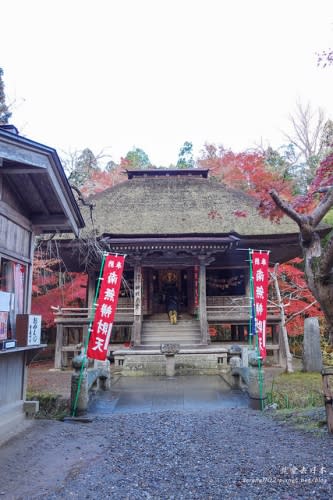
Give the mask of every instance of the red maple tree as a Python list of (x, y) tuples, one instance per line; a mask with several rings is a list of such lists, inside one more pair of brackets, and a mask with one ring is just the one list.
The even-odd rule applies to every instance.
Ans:
[(43, 325), (46, 329), (54, 326), (54, 316), (52, 307), (84, 307), (86, 298), (87, 275), (80, 273), (69, 273), (67, 278), (68, 280), (65, 284), (48, 289), (46, 293), (32, 296), (32, 313), (42, 315)]
[[(262, 215), (277, 221), (284, 216), (284, 212), (274, 202), (270, 194), (272, 188), (276, 191), (286, 200), (294, 203), (301, 213), (314, 206), (316, 195), (318, 198), (318, 185), (323, 186), (323, 179), (326, 185), (333, 183), (329, 165), (323, 162), (310, 190), (305, 196), (293, 196), (294, 183), (285, 177), (283, 172), (272, 168), (268, 164), (264, 154), (256, 151), (248, 151), (237, 153), (227, 150), (222, 146), (217, 146), (213, 144), (206, 144), (198, 162), (201, 167), (210, 169), (210, 175), (227, 186), (246, 192), (258, 200), (258, 209)], [(287, 319), (286, 325), (289, 335), (297, 335), (303, 333), (304, 318), (308, 315), (323, 316), (319, 305), (310, 290), (306, 281), (301, 259), (295, 259), (287, 263), (279, 266), (278, 281)], [(240, 217), (247, 215), (237, 210), (233, 215)]]
[(279, 265), (277, 275), (281, 296), (284, 304), (284, 308), (286, 319), (286, 324), (288, 335), (295, 336), (303, 334), (304, 328), (304, 319), (311, 316), (322, 317), (323, 314), (317, 301), (312, 294), (307, 284), (304, 273), (301, 258), (296, 258), (286, 263)]
[(87, 198), (93, 195), (103, 191), (125, 181), (126, 177), (123, 165), (121, 164), (116, 166), (110, 171), (100, 170), (92, 171), (91, 174), (80, 189), (81, 193)]
[[(269, 193), (271, 189), (275, 189), (287, 200), (291, 200), (293, 196), (293, 182), (285, 178), (283, 173), (278, 170), (269, 167), (264, 154), (256, 151), (248, 151), (236, 153), (214, 144), (206, 144), (198, 161), (198, 165), (202, 168), (208, 168), (210, 171), (210, 175), (220, 182), (232, 188), (241, 190), (248, 193), (258, 200), (258, 206), (260, 211), (263, 216), (268, 216), (277, 220), (283, 216), (283, 212), (273, 203)], [(241, 217), (245, 215), (241, 213), (235, 213), (234, 215)]]
[(32, 289), (32, 305), (31, 307), (32, 313), (42, 315), (43, 327), (48, 328), (54, 326), (54, 315), (51, 306), (59, 306), (63, 307), (78, 306), (83, 307), (86, 299), (87, 275), (83, 273), (62, 273), (58, 272), (60, 260), (53, 257), (48, 258), (41, 252), (36, 250), (34, 260), (33, 284)]

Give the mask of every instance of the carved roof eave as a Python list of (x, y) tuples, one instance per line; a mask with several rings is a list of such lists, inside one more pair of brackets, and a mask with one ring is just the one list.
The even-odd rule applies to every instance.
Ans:
[(104, 243), (102, 244), (107, 246), (112, 250), (136, 252), (146, 252), (172, 250), (186, 250), (192, 253), (202, 253), (202, 250), (208, 249), (206, 250), (226, 251), (237, 246), (239, 238), (233, 235), (228, 235), (226, 236), (218, 237), (214, 236), (210, 237), (202, 237), (197, 236), (191, 237), (162, 237), (154, 238), (150, 237), (138, 238), (117, 238), (105, 236), (99, 240)]
[[(131, 267), (136, 261), (140, 261), (142, 265), (162, 267), (166, 265), (184, 266), (197, 264), (201, 257), (212, 258), (221, 265), (226, 262), (229, 266), (246, 261), (246, 252), (249, 248), (253, 249), (270, 251), (270, 259), (272, 263), (279, 262), (281, 263), (301, 255), (301, 251), (298, 234), (288, 234), (240, 237), (234, 234), (214, 236), (192, 236), (160, 237), (148, 236), (143, 238), (117, 237), (105, 234), (97, 239), (90, 249), (89, 240), (58, 240), (59, 251), (68, 269), (77, 271), (98, 269), (99, 267), (102, 253), (106, 251), (126, 255), (126, 261)], [(223, 255), (228, 255), (227, 262)]]

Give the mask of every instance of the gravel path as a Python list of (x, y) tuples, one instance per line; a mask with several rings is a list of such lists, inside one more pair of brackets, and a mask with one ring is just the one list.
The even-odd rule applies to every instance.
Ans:
[(333, 498), (333, 459), (332, 439), (327, 435), (320, 437), (294, 430), (269, 418), (262, 413), (247, 409), (226, 409), (211, 411), (185, 411), (132, 414), (114, 414), (102, 418), (97, 416), (92, 423), (69, 423), (37, 420), (29, 430), (0, 448), (0, 461), (1, 479), (0, 494), (4, 499), (33, 498), (56, 499), (61, 498), (118, 499), (250, 499), (254, 498), (279, 499)]

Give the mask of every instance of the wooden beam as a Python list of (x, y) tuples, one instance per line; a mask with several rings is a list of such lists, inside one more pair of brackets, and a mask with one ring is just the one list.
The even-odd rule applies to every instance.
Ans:
[(0, 144), (0, 156), (4, 160), (8, 160), (31, 166), (43, 168), (47, 169), (49, 165), (48, 159), (46, 155), (34, 151), (27, 146), (20, 144), (6, 143), (2, 137)]
[(51, 225), (55, 231), (58, 227), (69, 227), (69, 223), (68, 218), (62, 215), (36, 215), (31, 217), (31, 221), (34, 226), (37, 226), (41, 228), (50, 228)]
[(40, 175), (42, 174), (46, 174), (47, 172), (44, 167), (38, 167), (33, 167), (0, 167), (0, 173), (8, 175), (12, 175), (31, 174), (36, 174)]

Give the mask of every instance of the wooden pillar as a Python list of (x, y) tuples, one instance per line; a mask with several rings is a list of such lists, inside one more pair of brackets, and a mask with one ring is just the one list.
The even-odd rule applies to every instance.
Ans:
[(324, 399), (326, 413), (328, 430), (329, 434), (333, 434), (333, 394), (330, 385), (330, 381), (329, 377), (333, 375), (333, 368), (326, 368), (322, 370), (322, 379)]
[[(276, 324), (271, 326), (272, 330), (272, 344), (275, 345), (279, 345), (279, 329)], [(274, 348), (273, 353), (273, 360), (274, 364), (279, 364), (279, 350), (275, 350)]]
[(94, 271), (90, 271), (89, 270), (88, 275), (87, 293), (86, 297), (87, 307), (92, 309), (96, 291), (96, 272)]
[(147, 279), (148, 300), (147, 301), (147, 312), (148, 314), (152, 314), (153, 312), (153, 289), (154, 285), (153, 280), (153, 270), (149, 268), (146, 274), (147, 278)]
[(211, 342), (208, 333), (207, 309), (206, 300), (206, 266), (205, 257), (200, 256), (199, 259), (200, 263), (199, 276), (199, 312), (201, 335), (201, 342), (204, 346)]
[(32, 290), (33, 272), (34, 255), (35, 237), (34, 233), (30, 233), (30, 255), (31, 263), (27, 267), (28, 272), (27, 281), (25, 285), (24, 295), (26, 299), (25, 304), (26, 302), (25, 312), (30, 313), (31, 309), (31, 305), (32, 295), (31, 293), (27, 293), (27, 290)]
[(132, 341), (135, 347), (141, 345), (141, 338), (142, 316), (142, 272), (141, 263), (138, 261), (136, 261), (134, 267), (134, 324)]
[(57, 323), (56, 330), (56, 334), (55, 355), (55, 361), (54, 368), (57, 369), (62, 369), (62, 356), (63, 336), (63, 324), (59, 323)]
[(94, 307), (94, 303), (96, 292), (97, 275), (96, 271), (88, 271), (88, 277), (86, 297), (86, 307), (88, 308), (87, 319), (87, 324), (82, 326), (82, 338), (77, 341), (82, 343), (84, 345), (86, 345), (88, 334), (88, 326), (92, 317), (92, 311)]

